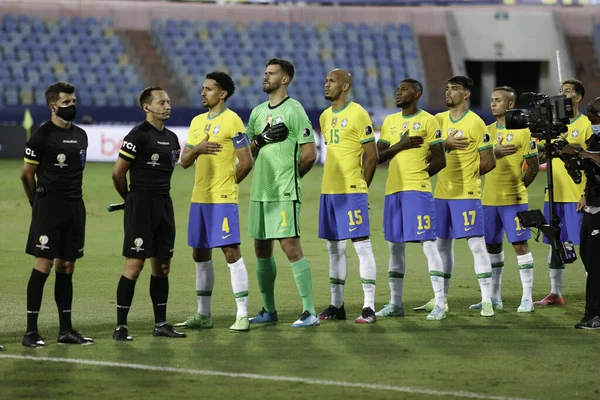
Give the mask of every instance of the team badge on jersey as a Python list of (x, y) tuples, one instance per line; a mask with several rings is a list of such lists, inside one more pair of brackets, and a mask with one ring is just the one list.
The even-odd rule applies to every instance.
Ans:
[(409, 126), (409, 122), (407, 121), (403, 123), (402, 127), (402, 131), (404, 132), (408, 130)]
[(502, 133), (498, 132), (500, 133), (497, 133), (497, 142), (500, 143), (502, 142), (503, 138), (503, 137)]
[(278, 116), (276, 117), (275, 118), (275, 124), (278, 124), (283, 122), (283, 118), (282, 116)]
[(180, 150), (172, 150), (172, 166), (175, 166), (179, 159), (180, 155)]
[(571, 135), (574, 139), (575, 138), (579, 135), (579, 131), (578, 130), (574, 130)]
[[(461, 137), (463, 136), (463, 132), (460, 130), (458, 130), (455, 135), (457, 137)], [(488, 136), (489, 138), (489, 135)]]
[(214, 127), (213, 130), (213, 134), (216, 135), (218, 134), (220, 130), (220, 125), (219, 127), (218, 125)]
[(208, 134), (210, 130), (211, 125), (212, 124), (208, 123), (205, 125), (204, 132), (206, 134)]
[(414, 131), (418, 131), (421, 126), (422, 125), (418, 122), (415, 122), (413, 125), (413, 129)]
[(146, 163), (154, 167), (155, 166), (160, 165), (159, 161), (158, 163), (159, 158), (159, 154), (157, 153), (153, 153), (151, 156), (151, 161), (150, 161)]
[(512, 142), (513, 138), (513, 134), (509, 133), (506, 138), (507, 142)]
[(65, 163), (66, 159), (66, 155), (63, 153), (59, 153), (56, 158), (58, 162), (59, 163), (55, 163), (54, 166), (57, 166), (62, 169), (64, 167), (68, 166), (69, 165)]
[(348, 121), (347, 119), (343, 119), (341, 122), (341, 127), (344, 128), (348, 125)]
[(81, 149), (80, 152), (80, 158), (81, 166), (84, 167), (86, 162), (86, 158), (87, 154), (85, 149)]
[(337, 124), (338, 117), (337, 119), (337, 117), (333, 117), (332, 121), (331, 122), (332, 129), (333, 127), (334, 129)]

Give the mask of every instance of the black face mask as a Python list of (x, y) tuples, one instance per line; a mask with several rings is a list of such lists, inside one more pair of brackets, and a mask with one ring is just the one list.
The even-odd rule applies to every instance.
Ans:
[(63, 120), (69, 122), (75, 120), (77, 111), (75, 105), (71, 105), (67, 107), (59, 107), (56, 113), (57, 116)]

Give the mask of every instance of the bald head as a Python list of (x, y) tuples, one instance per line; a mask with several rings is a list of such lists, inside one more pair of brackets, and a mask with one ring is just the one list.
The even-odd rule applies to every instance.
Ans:
[(333, 75), (339, 80), (343, 83), (350, 85), (348, 86), (352, 86), (352, 77), (350, 73), (346, 70), (342, 69), (335, 69), (330, 72), (331, 75)]
[(346, 103), (346, 97), (352, 85), (352, 77), (350, 73), (346, 70), (342, 69), (334, 69), (327, 75), (325, 85), (325, 99), (333, 102), (341, 99)]

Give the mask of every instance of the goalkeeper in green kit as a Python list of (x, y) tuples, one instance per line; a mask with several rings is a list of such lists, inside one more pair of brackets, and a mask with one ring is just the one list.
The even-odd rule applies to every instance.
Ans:
[(263, 91), (269, 94), (269, 100), (255, 107), (250, 116), (246, 132), (251, 142), (252, 153), (256, 157), (252, 181), (249, 212), (249, 235), (255, 239), (254, 246), (257, 259), (257, 277), (263, 301), (263, 308), (256, 317), (249, 319), (250, 324), (278, 322), (274, 299), (274, 286), (276, 275), (276, 267), (273, 255), (273, 240), (278, 239), (282, 249), (288, 257), (303, 304), (303, 312), (299, 319), (293, 323), (291, 327), (304, 327), (320, 325), (313, 303), (311, 272), (307, 261), (304, 257), (300, 241), (300, 205), (302, 200), (301, 179), (312, 167), (316, 158), (316, 149), (312, 127), (304, 109), (299, 102), (287, 96), (287, 89), (294, 76), (294, 67), (289, 61), (278, 59), (271, 59), (267, 63), (264, 79)]

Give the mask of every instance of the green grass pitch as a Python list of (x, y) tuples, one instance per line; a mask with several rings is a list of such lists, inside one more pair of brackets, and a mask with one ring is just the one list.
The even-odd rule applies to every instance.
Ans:
[[(111, 337), (116, 321), (115, 300), (117, 283), (122, 271), (122, 213), (107, 213), (106, 206), (119, 200), (111, 181), (112, 164), (88, 163), (84, 174), (84, 195), (88, 213), (85, 255), (76, 265), (73, 317), (75, 327), (97, 342), (87, 347), (57, 346), (57, 313), (53, 298), (54, 276), (48, 278), (40, 318), (40, 330), (47, 343), (46, 349), (25, 349), (20, 343), (25, 327), (25, 291), (34, 259), (24, 253), (31, 212), (19, 181), (22, 160), (1, 160), (0, 165), (0, 343), (6, 347), (5, 355), (63, 358), (168, 367), (382, 385), (374, 387), (250, 379), (237, 376), (194, 375), (178, 372), (125, 369), (118, 367), (0, 358), (0, 392), (2, 398), (154, 398), (161, 396), (227, 399), (386, 398), (422, 399), (448, 397), (460, 398), (475, 393), (484, 398), (599, 398), (599, 364), (595, 358), (600, 345), (597, 332), (574, 330), (573, 325), (583, 315), (585, 274), (580, 260), (567, 267), (564, 282), (565, 307), (548, 309), (537, 308), (533, 314), (516, 314), (522, 292), (513, 248), (505, 246), (506, 262), (503, 284), (505, 310), (486, 320), (467, 307), (480, 299), (471, 256), (465, 241), (456, 242), (456, 263), (449, 299), (450, 314), (445, 322), (425, 321), (426, 314), (407, 311), (433, 297), (425, 260), (419, 245), (407, 245), (407, 268), (404, 287), (406, 318), (381, 319), (374, 325), (353, 324), (361, 309), (363, 298), (353, 246), (348, 246), (349, 272), (346, 287), (346, 309), (350, 320), (325, 322), (319, 328), (293, 329), (289, 326), (302, 310), (291, 270), (281, 250), (276, 246), (275, 257), (277, 262), (276, 303), (280, 317), (279, 325), (253, 327), (248, 334), (231, 334), (228, 329), (235, 317), (235, 303), (231, 291), (229, 273), (220, 250), (213, 253), (217, 280), (212, 301), (215, 326), (213, 330), (189, 332), (188, 338), (180, 340), (151, 337), (153, 318), (148, 288), (150, 271), (142, 272), (130, 314), (130, 332), (136, 341), (117, 344)], [(169, 322), (179, 322), (196, 311), (195, 270), (187, 240), (187, 219), (194, 171), (176, 168), (171, 191), (175, 207), (178, 232), (170, 279)], [(329, 304), (328, 256), (325, 243), (317, 238), (318, 206), (322, 168), (316, 167), (303, 179), (302, 245), (312, 269), (314, 296), (318, 312)], [(387, 278), (388, 252), (382, 233), (383, 196), (387, 169), (378, 169), (370, 193), (372, 242), (378, 266), (376, 308), (380, 308), (390, 299)], [(251, 175), (240, 186), (240, 210), (243, 254), (250, 275), (250, 314), (261, 308), (252, 240), (245, 236)], [(531, 240), (535, 262), (534, 299), (542, 298), (549, 290), (547, 247)], [(530, 189), (531, 208), (541, 207), (546, 175), (541, 173)], [(383, 385), (403, 388), (403, 393), (387, 389)]]

